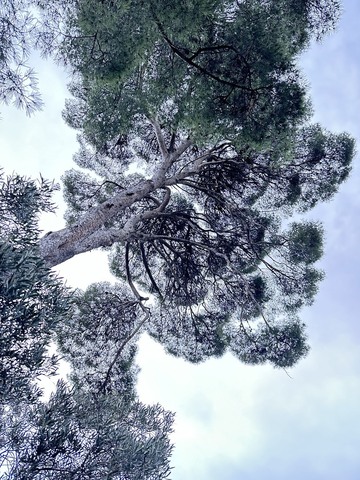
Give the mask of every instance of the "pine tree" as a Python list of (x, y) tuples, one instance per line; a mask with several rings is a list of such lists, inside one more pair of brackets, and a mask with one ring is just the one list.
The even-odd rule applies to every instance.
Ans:
[[(211, 0), (172, 2), (92, 0), (54, 2), (36, 2), (43, 11), (43, 30), (38, 39), (45, 52), (53, 53), (73, 70), (72, 95), (63, 114), (67, 123), (78, 130), (80, 148), (74, 159), (81, 170), (72, 169), (63, 176), (67, 227), (39, 238), (35, 223), (37, 211), (48, 206), (49, 185), (16, 178), (3, 185), (4, 212), (11, 216), (0, 236), (4, 246), (4, 282), (15, 282), (4, 294), (0, 308), (15, 308), (9, 319), (28, 315), (24, 299), (30, 290), (52, 314), (40, 323), (36, 300), (30, 300), (29, 328), (23, 332), (25, 353), (6, 363), (4, 377), (22, 388), (12, 368), (28, 358), (29, 392), (48, 361), (46, 347), (52, 337), (72, 368), (69, 386), (61, 383), (48, 404), (38, 401), (28, 406), (22, 424), (28, 425), (29, 436), (19, 442), (12, 409), (19, 408), (11, 394), (4, 406), (6, 449), (13, 478), (129, 478), (165, 478), (168, 473), (170, 415), (160, 410), (147, 410), (138, 403), (134, 389), (137, 368), (134, 362), (137, 337), (145, 330), (171, 353), (195, 362), (230, 351), (246, 364), (271, 363), (279, 368), (291, 367), (308, 352), (304, 325), (298, 316), (302, 306), (311, 304), (323, 274), (315, 265), (322, 254), (322, 227), (318, 223), (292, 218), (331, 198), (350, 172), (355, 142), (345, 133), (335, 135), (310, 122), (311, 107), (297, 60), (313, 39), (319, 39), (334, 26), (340, 9), (336, 0)], [(120, 279), (118, 285), (95, 284), (69, 298), (49, 272), (51, 267), (97, 247), (109, 250), (111, 271)], [(42, 340), (36, 357), (26, 351), (39, 335)], [(127, 427), (131, 418), (136, 423), (136, 443)], [(16, 209), (7, 199), (14, 183)], [(129, 446), (121, 456), (118, 449), (124, 437)], [(16, 273), (23, 267), (24, 287)], [(45, 416), (52, 422), (41, 431)]]
[(74, 70), (73, 99), (67, 102), (64, 119), (80, 132), (80, 149), (73, 159), (84, 170), (70, 170), (63, 178), (68, 209), (66, 216), (69, 226), (40, 240), (42, 257), (52, 266), (83, 252), (102, 247), (110, 249), (111, 271), (131, 287), (136, 299), (145, 307), (147, 298), (152, 298), (151, 315), (143, 327), (172, 353), (196, 362), (213, 355), (219, 356), (229, 349), (243, 360), (252, 363), (270, 361), (277, 366), (290, 366), (307, 353), (304, 327), (297, 314), (301, 307), (312, 303), (322, 273), (313, 266), (322, 254), (322, 230), (320, 225), (306, 221), (290, 224), (289, 218), (331, 198), (348, 174), (353, 153), (353, 140), (346, 134), (334, 135), (309, 122), (310, 106), (303, 80), (295, 60), (313, 38), (319, 38), (332, 27), (337, 16), (337, 2), (248, 1), (238, 2), (211, 1), (187, 2), (174, 6), (166, 2), (100, 2), (95, 0), (82, 2), (64, 20), (68, 33), (61, 47), (62, 54)]
[(29, 64), (29, 57), (37, 42), (37, 38), (40, 33), (39, 26), (39, 22), (34, 11), (35, 2), (30, 0), (2, 0), (0, 7), (0, 102), (7, 104), (13, 104), (20, 108), (24, 108), (28, 116), (41, 108), (42, 104), (36, 75), (33, 69)]

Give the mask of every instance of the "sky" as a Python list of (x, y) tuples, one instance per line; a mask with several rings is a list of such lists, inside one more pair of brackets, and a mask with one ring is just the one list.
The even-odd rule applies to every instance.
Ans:
[[(268, 366), (246, 367), (229, 355), (194, 366), (165, 354), (161, 347), (146, 337), (142, 338), (138, 358), (141, 369), (138, 386), (139, 397), (146, 403), (159, 403), (176, 413), (173, 440), (176, 445), (172, 460), (174, 480), (284, 480), (290, 478), (294, 480), (358, 480), (360, 476), (360, 269), (360, 159), (358, 154), (350, 180), (343, 185), (334, 200), (311, 211), (311, 218), (324, 222), (326, 234), (325, 253), (320, 265), (327, 272), (314, 304), (302, 311), (302, 318), (308, 326), (310, 355), (287, 373)], [(11, 108), (1, 108), (0, 135), (0, 163), (8, 173), (14, 171), (37, 178), (40, 172), (46, 178), (60, 180), (62, 173), (72, 167), (72, 155), (76, 150), (76, 133), (65, 126), (60, 116), (66, 94), (67, 74), (47, 62), (34, 58), (39, 72), (40, 88), (44, 95), (45, 109), (29, 119), (24, 113)], [(314, 106), (314, 119), (333, 132), (347, 131), (360, 141), (360, 0), (345, 0), (343, 15), (336, 32), (311, 48), (301, 60)], [(85, 288), (90, 282), (109, 279), (106, 256), (95, 251), (72, 259), (59, 267), (59, 272), (71, 286)], [(61, 207), (56, 215), (47, 215), (41, 220), (44, 230), (54, 230), (63, 227)], [(61, 195), (57, 194), (56, 201), (62, 205)]]

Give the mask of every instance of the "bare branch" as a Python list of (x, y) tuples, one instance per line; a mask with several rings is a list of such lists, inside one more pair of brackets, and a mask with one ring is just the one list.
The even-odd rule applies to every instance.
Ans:
[(133, 331), (121, 344), (108, 368), (105, 378), (101, 386), (101, 390), (105, 391), (107, 385), (110, 380), (111, 372), (127, 344), (134, 338), (141, 328), (150, 317), (150, 308), (146, 307), (140, 302), (139, 304), (143, 311), (144, 311), (145, 315), (143, 319)]
[(192, 145), (192, 141), (188, 138), (183, 140), (175, 151), (171, 154), (170, 159), (171, 157), (171, 164), (175, 163), (182, 154)]
[(152, 274), (146, 255), (143, 243), (140, 243), (140, 247), (142, 258), (143, 263), (147, 274), (153, 287), (156, 291), (162, 300), (163, 296)]
[(169, 152), (165, 144), (165, 140), (161, 130), (161, 128), (157, 120), (153, 119), (149, 119), (150, 122), (154, 129), (157, 140), (159, 147), (161, 153), (164, 161), (168, 161), (167, 160), (169, 156)]
[(125, 261), (126, 275), (127, 281), (132, 291), (137, 299), (141, 302), (145, 300), (148, 300), (148, 297), (143, 297), (138, 291), (132, 279), (130, 270), (129, 259), (129, 257), (130, 245), (128, 241), (126, 244), (125, 251)]

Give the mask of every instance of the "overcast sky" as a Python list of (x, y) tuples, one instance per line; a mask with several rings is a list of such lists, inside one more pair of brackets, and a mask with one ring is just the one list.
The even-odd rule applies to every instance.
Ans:
[[(326, 233), (325, 254), (321, 264), (327, 274), (314, 305), (303, 311), (302, 317), (306, 321), (312, 349), (308, 357), (288, 373), (265, 366), (255, 367), (244, 366), (230, 356), (195, 366), (165, 355), (160, 347), (144, 337), (141, 343), (139, 361), (141, 368), (138, 390), (143, 401), (151, 403), (158, 402), (177, 414), (173, 438), (176, 445), (173, 457), (173, 480), (286, 480), (346, 479), (356, 480), (360, 479), (360, 247), (360, 167), (358, 158), (355, 162), (352, 176), (333, 201), (317, 208), (310, 216), (324, 222)], [(44, 177), (59, 180), (62, 173), (72, 166), (71, 158), (76, 149), (75, 133), (64, 126), (61, 116), (66, 90), (66, 75), (49, 64), (37, 60), (40, 73), (40, 85), (46, 105), (45, 109), (28, 120), (24, 113), (3, 107), (0, 125), (0, 163), (8, 172), (15, 171), (35, 177), (41, 172)], [(359, 139), (360, 113), (360, 0), (345, 0), (342, 19), (336, 33), (311, 49), (301, 61), (309, 81), (315, 111), (314, 119), (333, 131), (347, 131)], [(70, 285), (84, 288), (90, 282), (109, 278), (106, 256), (90, 253), (67, 262), (59, 269)], [(58, 215), (47, 216), (43, 221), (44, 228), (54, 230), (62, 227), (62, 214), (60, 210)]]

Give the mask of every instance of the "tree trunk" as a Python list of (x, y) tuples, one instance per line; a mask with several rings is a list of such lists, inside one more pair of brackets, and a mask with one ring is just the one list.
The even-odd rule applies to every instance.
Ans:
[[(110, 246), (117, 242), (126, 241), (136, 233), (136, 227), (142, 220), (156, 216), (158, 212), (162, 210), (169, 200), (169, 187), (178, 181), (192, 175), (198, 171), (206, 160), (206, 154), (195, 160), (189, 168), (184, 169), (180, 174), (165, 178), (168, 170), (188, 148), (191, 144), (190, 140), (184, 140), (173, 153), (169, 154), (166, 148), (159, 128), (155, 124), (155, 129), (160, 148), (162, 160), (152, 178), (139, 183), (122, 191), (103, 203), (90, 209), (74, 224), (61, 230), (47, 234), (40, 239), (40, 254), (50, 268), (61, 263), (78, 254), (102, 247)], [(105, 228), (105, 224), (121, 214), (124, 210), (158, 189), (166, 190), (164, 204), (159, 207), (138, 214), (129, 219), (121, 229)]]
[[(120, 230), (110, 229), (105, 229), (104, 224), (120, 214), (123, 210), (150, 193), (156, 189), (157, 187), (152, 180), (146, 180), (132, 188), (126, 189), (100, 205), (92, 208), (87, 212), (74, 224), (58, 231), (47, 234), (40, 239), (40, 252), (42, 257), (50, 268), (61, 263), (62, 263), (76, 255), (94, 249), (101, 247), (110, 246), (116, 241), (126, 240), (133, 232), (134, 222), (125, 224), (124, 228)], [(141, 220), (141, 218), (136, 218), (137, 222)]]

